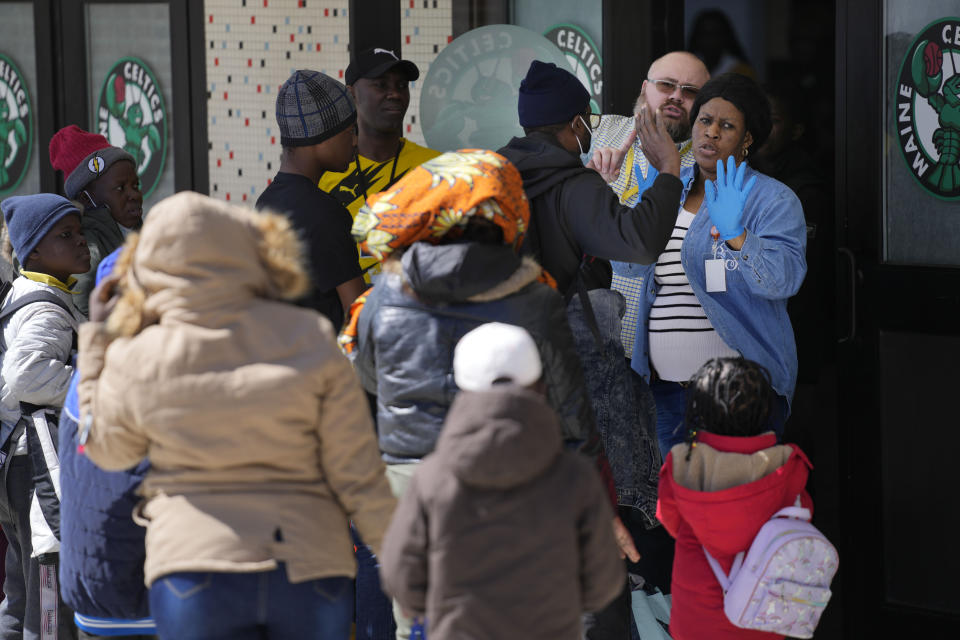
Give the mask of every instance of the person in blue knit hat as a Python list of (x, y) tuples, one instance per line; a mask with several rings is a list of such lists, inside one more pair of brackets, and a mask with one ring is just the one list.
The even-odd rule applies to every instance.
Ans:
[(80, 211), (68, 199), (52, 194), (11, 197), (2, 202), (2, 212), (13, 248), (21, 266), (20, 277), (4, 286), (0, 311), (0, 351), (0, 479), (5, 490), (0, 492), (0, 523), (9, 541), (5, 562), (4, 602), (0, 603), (0, 637), (20, 637), (31, 640), (39, 637), (77, 638), (71, 612), (60, 600), (56, 582), (59, 557), (59, 474), (55, 472), (57, 456), (53, 443), (57, 438), (55, 414), (63, 404), (72, 373), (72, 359), (78, 322), (84, 318), (73, 304), (73, 275), (90, 270), (90, 254), (82, 232)]
[[(638, 115), (638, 134), (649, 161), (660, 173), (635, 206), (624, 205), (597, 171), (584, 167), (580, 156), (590, 150), (592, 131), (599, 123), (599, 116), (590, 112), (588, 92), (571, 72), (552, 64), (533, 60), (519, 90), (518, 115), (526, 136), (514, 138), (499, 151), (519, 169), (531, 211), (529, 229), (520, 252), (534, 257), (557, 281), (558, 288), (569, 302), (568, 317), (580, 359), (592, 365), (584, 370), (593, 412), (604, 419), (603, 444), (610, 463), (619, 503), (632, 508), (637, 494), (651, 491), (642, 479), (649, 477), (654, 455), (635, 434), (646, 431), (646, 413), (635, 408), (652, 405), (645, 383), (631, 372), (619, 339), (624, 302), (620, 293), (609, 290), (612, 273), (608, 260), (654, 264), (672, 235), (681, 195), (680, 156), (666, 127), (667, 118), (643, 108)], [(625, 606), (629, 610), (630, 594), (626, 579), (619, 597), (602, 611), (586, 615), (583, 621), (586, 638), (629, 637), (629, 618), (618, 614)], [(621, 553), (634, 564), (640, 559), (632, 536), (618, 516), (613, 525)], [(607, 620), (616, 620), (615, 631)]]
[[(592, 131), (599, 123), (599, 115), (590, 113), (588, 92), (572, 73), (553, 64), (534, 60), (520, 86), (518, 105), (519, 121), (527, 135), (513, 139), (498, 151), (519, 168), (531, 206), (530, 229), (521, 252), (533, 256), (556, 280), (561, 293), (567, 293), (575, 284), (583, 255), (648, 264), (655, 261), (670, 237), (682, 186), (678, 178), (680, 167), (679, 155), (665, 127), (664, 119), (645, 113), (640, 133), (649, 159), (661, 175), (635, 207), (624, 206), (596, 171), (584, 167), (579, 156), (589, 151)], [(607, 264), (588, 278), (587, 288), (609, 287), (610, 270)]]

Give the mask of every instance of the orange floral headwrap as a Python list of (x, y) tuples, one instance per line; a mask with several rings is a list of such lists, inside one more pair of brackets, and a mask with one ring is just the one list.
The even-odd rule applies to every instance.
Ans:
[(415, 168), (387, 190), (371, 196), (359, 211), (354, 221), (352, 233), (364, 251), (383, 261), (395, 250), (408, 247), (418, 241), (438, 243), (442, 238), (460, 235), (472, 217), (481, 216), (503, 228), (505, 243), (518, 249), (528, 226), (529, 207), (518, 170), (503, 156), (488, 150), (464, 149), (445, 153)]
[[(530, 212), (519, 171), (504, 157), (491, 151), (478, 149), (464, 149), (445, 153), (415, 168), (387, 190), (370, 197), (355, 217), (352, 233), (364, 251), (384, 262), (395, 250), (406, 248), (419, 241), (438, 243), (443, 239), (460, 236), (472, 217), (480, 216), (503, 228), (504, 242), (518, 251), (528, 226)], [(357, 346), (359, 315), (372, 289), (359, 297), (351, 306), (348, 319), (339, 337), (340, 348), (348, 355), (354, 352)], [(555, 281), (544, 271), (539, 280), (555, 288)]]

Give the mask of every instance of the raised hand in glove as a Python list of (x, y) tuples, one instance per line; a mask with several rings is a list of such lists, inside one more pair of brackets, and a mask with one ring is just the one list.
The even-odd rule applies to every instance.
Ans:
[(717, 161), (716, 184), (708, 179), (705, 184), (705, 197), (710, 217), (720, 236), (725, 241), (735, 239), (745, 232), (741, 221), (746, 200), (757, 179), (756, 175), (743, 187), (743, 183), (747, 162), (742, 162), (738, 168), (732, 155), (727, 158), (727, 167), (725, 171), (722, 159)]

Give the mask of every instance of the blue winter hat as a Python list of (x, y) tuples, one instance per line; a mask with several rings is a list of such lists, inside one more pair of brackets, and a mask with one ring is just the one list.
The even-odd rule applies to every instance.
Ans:
[(3, 216), (15, 254), (21, 265), (25, 264), (29, 255), (54, 225), (64, 217), (71, 214), (80, 215), (80, 212), (72, 202), (59, 195), (43, 193), (34, 195), (9, 197), (3, 201), (1, 205)]
[(520, 86), (518, 106), (520, 126), (527, 128), (551, 125), (570, 121), (575, 115), (584, 113), (590, 101), (590, 95), (584, 86), (572, 73), (553, 64), (533, 60)]

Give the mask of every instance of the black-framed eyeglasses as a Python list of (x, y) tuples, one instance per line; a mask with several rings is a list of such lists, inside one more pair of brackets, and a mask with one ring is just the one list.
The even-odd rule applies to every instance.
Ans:
[(672, 94), (679, 85), (683, 97), (690, 99), (695, 99), (700, 89), (700, 88), (694, 85), (685, 84), (681, 84), (672, 80), (666, 79), (657, 79), (647, 78), (647, 82), (653, 83), (659, 91), (665, 94)]
[(589, 113), (587, 118), (590, 129), (594, 131), (599, 127), (601, 123), (602, 115), (595, 113)]

